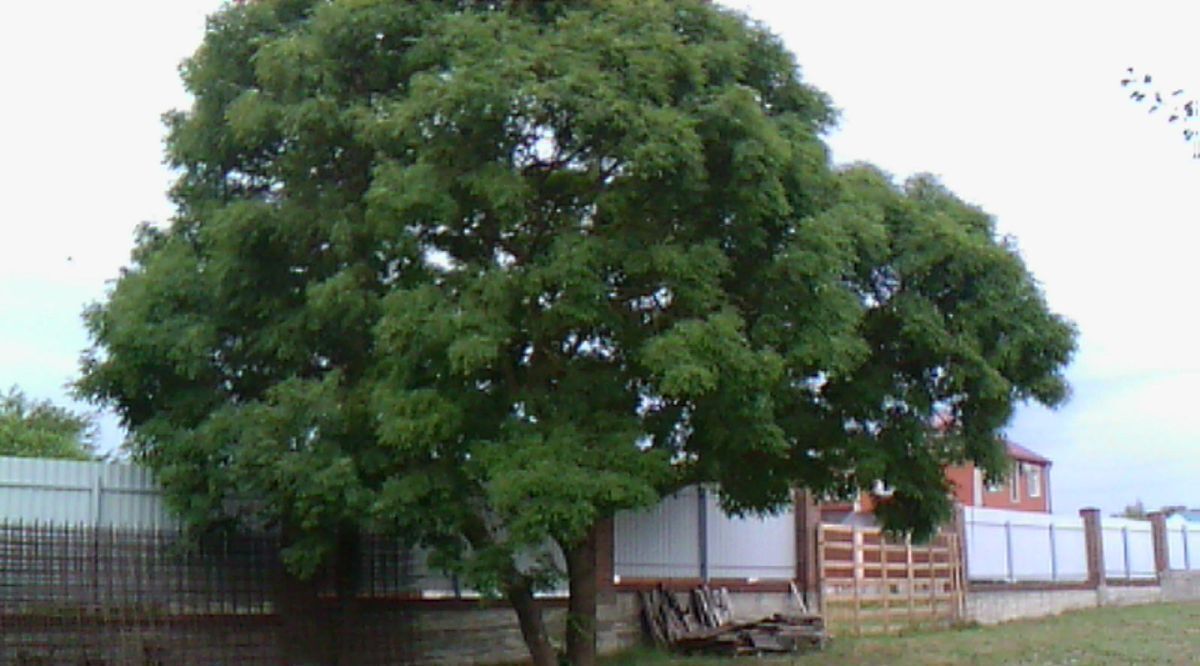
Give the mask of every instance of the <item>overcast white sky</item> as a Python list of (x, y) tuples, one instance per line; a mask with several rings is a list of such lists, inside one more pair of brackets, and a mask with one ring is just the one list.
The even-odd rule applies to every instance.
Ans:
[[(838, 162), (868, 160), (901, 177), (923, 171), (934, 173), (961, 196), (994, 214), (1003, 233), (1013, 234), (1054, 308), (1073, 319), (1081, 330), (1080, 351), (1069, 373), (1075, 393), (1071, 404), (1055, 412), (1023, 409), (1009, 431), (1012, 438), (1055, 460), (1051, 481), (1056, 513), (1094, 504), (1112, 512), (1140, 497), (1147, 505), (1200, 504), (1200, 420), (1193, 415), (1200, 392), (1200, 350), (1196, 347), (1193, 308), (1198, 230), (1194, 198), (1200, 167), (1176, 129), (1131, 103), (1117, 83), (1127, 65), (1153, 73), (1166, 91), (1181, 87), (1200, 98), (1200, 67), (1193, 55), (1200, 3), (1144, 2), (1118, 9), (1092, 2), (808, 2), (792, 0), (727, 0), (782, 34), (810, 81), (831, 94), (843, 117), (830, 141)], [(0, 388), (16, 383), (33, 395), (66, 402), (64, 386), (76, 373), (78, 355), (87, 343), (78, 315), (85, 304), (98, 298), (127, 259), (135, 224), (171, 215), (164, 193), (171, 179), (161, 164), (161, 112), (187, 104), (175, 67), (201, 40), (205, 15), (221, 5), (218, 0), (13, 3), (0, 23), (0, 226)], [(106, 418), (102, 440), (113, 447), (121, 435)]]

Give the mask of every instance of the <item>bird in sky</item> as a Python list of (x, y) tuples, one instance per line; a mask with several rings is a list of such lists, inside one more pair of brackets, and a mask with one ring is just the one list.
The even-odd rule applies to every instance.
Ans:
[[(1179, 98), (1185, 95), (1185, 88), (1174, 89), (1166, 98), (1161, 91), (1150, 88), (1154, 78), (1149, 74), (1138, 74), (1133, 67), (1127, 67), (1124, 75), (1120, 80), (1120, 86), (1132, 89), (1129, 96), (1134, 102), (1139, 104), (1148, 99), (1153, 99), (1147, 112), (1152, 115), (1169, 104), (1173, 105), (1166, 114), (1168, 123), (1182, 122), (1186, 124), (1200, 117), (1200, 104), (1193, 98), (1178, 104)], [(1185, 141), (1193, 142), (1193, 157), (1200, 159), (1200, 131), (1185, 128), (1183, 132)]]

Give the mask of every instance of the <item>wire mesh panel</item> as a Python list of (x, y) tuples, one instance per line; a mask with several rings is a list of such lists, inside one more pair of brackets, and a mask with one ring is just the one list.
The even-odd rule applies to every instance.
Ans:
[[(275, 536), (232, 534), (190, 539), (182, 531), (19, 523), (0, 525), (0, 664), (278, 664), (293, 661), (297, 649), (344, 656), (356, 664), (395, 664), (410, 661), (405, 650), (411, 639), (405, 603), (408, 552), (393, 541), (372, 538), (363, 540), (356, 576), (359, 592), (346, 598), (319, 594), (331, 586), (320, 580), (303, 585), (284, 576)], [(281, 606), (297, 586), (315, 590), (306, 604)]]

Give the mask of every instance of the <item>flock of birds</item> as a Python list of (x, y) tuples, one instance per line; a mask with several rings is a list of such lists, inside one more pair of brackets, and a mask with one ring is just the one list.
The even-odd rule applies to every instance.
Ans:
[[(1168, 123), (1188, 123), (1200, 117), (1200, 101), (1184, 98), (1185, 93), (1184, 89), (1177, 89), (1167, 94), (1153, 88), (1153, 77), (1149, 74), (1139, 74), (1130, 66), (1120, 82), (1123, 87), (1131, 89), (1130, 98), (1137, 103), (1149, 102), (1148, 113), (1153, 114), (1162, 109)], [(1200, 130), (1185, 128), (1181, 131), (1185, 140), (1193, 144), (1193, 157), (1200, 160)]]

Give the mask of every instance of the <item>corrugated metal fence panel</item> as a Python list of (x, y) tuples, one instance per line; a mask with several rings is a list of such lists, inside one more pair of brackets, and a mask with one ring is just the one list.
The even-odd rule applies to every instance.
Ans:
[(643, 510), (619, 512), (614, 521), (614, 572), (617, 577), (649, 579), (695, 578), (700, 576), (699, 537), (699, 501), (697, 488), (690, 487), (664, 499), (657, 506)]
[(163, 504), (161, 491), (146, 469), (126, 464), (4, 457), (0, 457), (0, 522), (44, 522), (122, 527), (167, 527), (176, 524)]
[(102, 466), (102, 482), (100, 520), (101, 526), (128, 526), (132, 525), (157, 527), (174, 526), (176, 522), (167, 509), (162, 492), (148, 469), (139, 466), (115, 464)]
[(776, 515), (759, 517), (749, 516), (738, 518), (729, 516), (721, 511), (716, 493), (708, 493), (707, 500), (708, 573), (711, 578), (779, 579), (789, 580), (795, 577), (796, 560), (795, 553), (796, 537), (795, 516), (792, 508)]
[(10, 522), (22, 521), (27, 522), (90, 523), (94, 520), (94, 463), (0, 457), (0, 519)]

